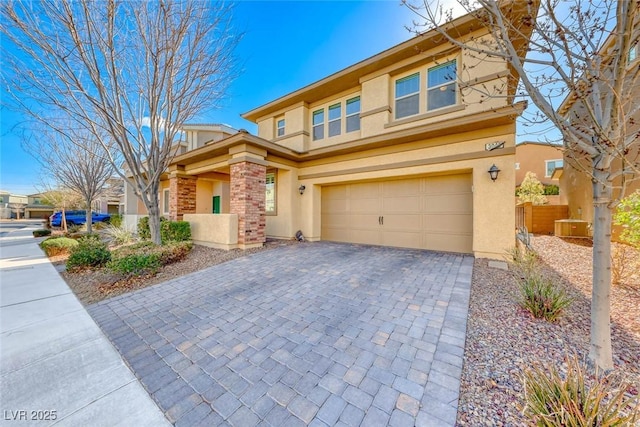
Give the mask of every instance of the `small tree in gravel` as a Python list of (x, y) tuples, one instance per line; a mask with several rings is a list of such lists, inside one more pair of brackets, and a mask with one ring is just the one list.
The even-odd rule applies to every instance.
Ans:
[(617, 209), (614, 219), (615, 224), (623, 227), (620, 237), (621, 240), (637, 249), (640, 249), (640, 190), (638, 190), (633, 193), (621, 201)]
[(526, 174), (517, 192), (517, 195), (521, 203), (530, 202), (535, 205), (541, 205), (547, 203), (547, 199), (544, 195), (545, 189), (542, 183), (537, 179), (537, 175), (533, 172), (529, 171)]

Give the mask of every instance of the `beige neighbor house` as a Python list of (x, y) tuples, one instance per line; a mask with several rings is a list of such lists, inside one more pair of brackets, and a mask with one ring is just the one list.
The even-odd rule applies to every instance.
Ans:
[(46, 219), (50, 217), (54, 212), (54, 207), (50, 205), (46, 202), (46, 194), (40, 193), (27, 195), (28, 203), (25, 208), (25, 218), (32, 219)]
[[(243, 117), (258, 124), (257, 137), (243, 130), (223, 139), (190, 145), (169, 167), (161, 201), (170, 218), (190, 221), (194, 242), (222, 248), (248, 248), (262, 245), (267, 237), (292, 239), (299, 229), (309, 241), (322, 240), (468, 253), (480, 257), (502, 258), (505, 250), (515, 244), (514, 230), (515, 142), (515, 120), (525, 107), (523, 103), (512, 104), (517, 81), (506, 63), (483, 63), (445, 42), (433, 31), (400, 44), (305, 87), (245, 113)], [(464, 16), (453, 21), (452, 32), (463, 38), (488, 37), (472, 16)], [(487, 98), (478, 89), (492, 88), (502, 96)], [(501, 171), (494, 181), (488, 172), (494, 165)]]
[[(554, 174), (559, 177), (560, 187), (561, 203), (569, 205), (569, 218), (578, 219), (588, 221), (591, 225), (594, 215), (592, 178), (578, 167), (576, 162), (565, 154), (563, 168)], [(564, 115), (580, 117), (581, 111), (574, 98), (568, 97), (558, 110)], [(638, 69), (640, 65), (640, 43), (636, 43), (629, 53), (629, 69)], [(627, 131), (627, 135), (637, 135), (640, 131), (640, 111), (637, 111), (629, 121)], [(628, 184), (626, 192), (627, 195), (640, 189), (640, 181), (636, 180)], [(639, 148), (636, 144), (634, 149), (627, 154), (626, 159), (637, 161)], [(616, 241), (621, 227), (612, 225), (612, 239)], [(640, 99), (640, 85), (629, 88), (634, 91), (635, 100)], [(614, 190), (614, 197), (618, 197), (619, 193)], [(620, 179), (614, 183), (619, 186)], [(615, 163), (619, 169), (620, 162)], [(588, 165), (586, 158), (584, 162)]]
[(527, 141), (516, 144), (515, 164), (516, 176), (516, 186), (520, 186), (528, 171), (535, 173), (539, 181), (545, 185), (559, 185), (558, 179), (552, 176), (556, 168), (562, 168), (563, 164), (563, 156), (562, 147), (557, 147), (546, 143)]

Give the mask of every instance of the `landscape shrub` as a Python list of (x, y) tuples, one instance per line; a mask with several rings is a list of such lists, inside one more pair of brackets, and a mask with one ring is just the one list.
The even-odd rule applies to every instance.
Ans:
[(527, 172), (516, 193), (520, 203), (530, 202), (534, 205), (541, 205), (547, 203), (547, 199), (544, 195), (544, 186), (537, 178), (536, 174), (532, 172)]
[(51, 234), (51, 230), (49, 229), (39, 229), (33, 231), (33, 236), (35, 237), (39, 237), (50, 236)]
[(40, 243), (40, 246), (47, 256), (51, 257), (52, 256), (70, 253), (72, 249), (78, 246), (78, 241), (65, 237), (50, 237)]
[(537, 272), (538, 268), (538, 255), (534, 251), (521, 246), (514, 246), (507, 253), (506, 259), (511, 265), (512, 269), (517, 276), (521, 278), (524, 278)]
[(557, 287), (551, 279), (535, 272), (528, 275), (520, 283), (521, 299), (520, 303), (522, 307), (528, 310), (536, 318), (543, 318), (548, 321), (553, 322), (562, 314), (563, 310), (571, 304), (572, 300), (562, 288)]
[(637, 257), (633, 248), (624, 244), (612, 244), (611, 253), (611, 264), (612, 284), (617, 285), (627, 285), (640, 286), (639, 283), (632, 284), (632, 279), (636, 276), (640, 275), (640, 259)]
[(145, 241), (131, 245), (122, 247), (114, 250), (112, 258), (107, 267), (117, 273), (127, 275), (135, 275), (153, 274), (162, 266), (177, 262), (185, 258), (192, 248), (191, 242), (171, 242), (164, 245), (155, 245), (151, 242)]
[(114, 243), (117, 245), (121, 245), (131, 243), (136, 239), (132, 232), (126, 229), (121, 226), (116, 226), (111, 224), (106, 227), (104, 231), (105, 235)]
[(173, 241), (191, 241), (191, 236), (190, 223), (186, 221), (162, 221), (161, 224), (161, 238), (163, 243)]
[(121, 227), (123, 223), (123, 218), (121, 214), (111, 214), (111, 217), (108, 223), (115, 227)]
[[(138, 237), (144, 240), (149, 240), (151, 237), (149, 223), (149, 217), (143, 217), (138, 220), (137, 231)], [(160, 217), (161, 230), (162, 228), (162, 222), (167, 221), (165, 217)]]
[(628, 397), (624, 394), (630, 386), (611, 375), (601, 375), (597, 371), (592, 385), (588, 387), (585, 371), (589, 368), (583, 367), (577, 357), (566, 358), (567, 370), (565, 374), (553, 366), (549, 372), (538, 366), (525, 370), (523, 376), (525, 399), (524, 414), (533, 426), (634, 426), (640, 419), (640, 405), (637, 397)]
[(554, 184), (547, 184), (549, 185), (544, 185), (544, 195), (559, 195), (559, 190), (560, 192), (559, 186)]
[(622, 226), (622, 231), (620, 234), (620, 240), (628, 244), (637, 249), (640, 249), (640, 190), (638, 190), (633, 193), (622, 200), (618, 206), (615, 214), (614, 215), (614, 224)]
[(105, 243), (101, 241), (97, 235), (86, 235), (78, 240), (78, 246), (73, 249), (67, 261), (66, 266), (68, 270), (71, 270), (84, 267), (98, 267), (103, 265), (111, 259), (111, 254)]

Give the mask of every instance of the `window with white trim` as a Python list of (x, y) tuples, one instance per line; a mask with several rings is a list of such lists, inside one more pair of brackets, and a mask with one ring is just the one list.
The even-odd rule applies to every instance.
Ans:
[(360, 96), (346, 100), (346, 131), (347, 133), (355, 131), (360, 130)]
[(328, 137), (340, 135), (341, 131), (341, 113), (342, 109), (340, 103), (329, 106), (328, 113)]
[(266, 174), (265, 187), (265, 214), (276, 214), (276, 176), (275, 172), (271, 172)]
[(277, 130), (276, 134), (278, 138), (279, 137), (284, 136), (285, 132), (285, 119), (279, 119), (281, 120), (277, 120)]
[(545, 168), (546, 172), (545, 177), (549, 178), (550, 177), (552, 176), (555, 169), (563, 167), (563, 160), (561, 159), (557, 159), (555, 160), (546, 160), (545, 163)]
[(398, 119), (409, 116), (419, 114), (420, 73), (419, 72), (395, 81), (395, 118)]
[(313, 112), (312, 125), (313, 123), (313, 140), (319, 140), (324, 138), (324, 109), (318, 110)]
[(434, 110), (456, 104), (457, 82), (457, 72), (456, 61), (454, 60), (448, 62), (428, 69), (427, 76), (427, 111)]
[(165, 215), (169, 215), (170, 211), (170, 198), (169, 189), (164, 189), (163, 192), (163, 204), (162, 202), (163, 210), (163, 214)]
[(628, 53), (628, 62), (630, 63), (634, 61), (638, 58), (638, 54), (640, 49), (640, 43), (635, 43), (631, 48)]

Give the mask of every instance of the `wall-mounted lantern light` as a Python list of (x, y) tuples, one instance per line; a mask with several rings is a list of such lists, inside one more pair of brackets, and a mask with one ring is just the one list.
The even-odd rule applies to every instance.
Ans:
[(302, 185), (298, 188), (300, 195), (303, 195), (306, 188), (305, 185)]
[(488, 172), (490, 176), (491, 180), (495, 182), (497, 180), (500, 169), (494, 164), (489, 168)]

